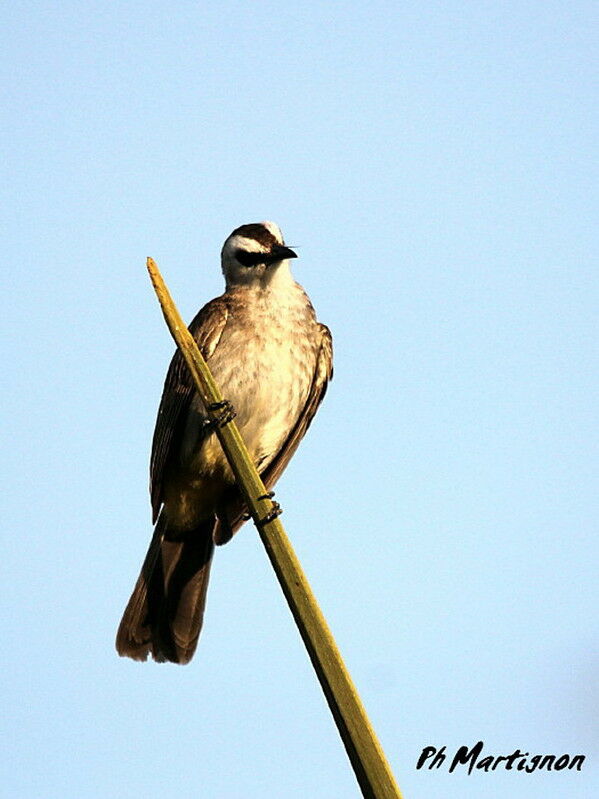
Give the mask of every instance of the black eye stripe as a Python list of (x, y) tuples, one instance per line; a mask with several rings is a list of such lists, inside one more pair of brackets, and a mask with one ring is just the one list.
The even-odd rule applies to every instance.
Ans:
[(267, 253), (261, 253), (249, 252), (238, 248), (235, 252), (236, 259), (243, 265), (247, 267), (251, 267), (261, 263), (265, 263), (267, 257)]

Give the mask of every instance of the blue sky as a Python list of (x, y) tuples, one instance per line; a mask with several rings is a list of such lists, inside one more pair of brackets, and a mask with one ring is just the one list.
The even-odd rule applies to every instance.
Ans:
[[(151, 535), (147, 482), (149, 447), (163, 379), (173, 347), (145, 272), (145, 256), (155, 257), (185, 318), (223, 289), (217, 256), (225, 236), (239, 224), (273, 218), (302, 256), (293, 267), (335, 340), (335, 379), (310, 433), (278, 486), (284, 521), (406, 797), (587, 797), (599, 791), (597, 575), (597, 169), (591, 144), (596, 130), (596, 9), (583, 2), (479, 3), (18, 2), (3, 8), (2, 232), (5, 287), (2, 318), (4, 534), (2, 538), (4, 648), (2, 732), (6, 795), (24, 797), (351, 797), (359, 793), (303, 647), (254, 529), (247, 525), (215, 559), (201, 644), (189, 667), (139, 664), (117, 658), (112, 639)], [(414, 768), (422, 747), (472, 745), (482, 739), (487, 753), (581, 753), (588, 756), (582, 772), (460, 775)]]

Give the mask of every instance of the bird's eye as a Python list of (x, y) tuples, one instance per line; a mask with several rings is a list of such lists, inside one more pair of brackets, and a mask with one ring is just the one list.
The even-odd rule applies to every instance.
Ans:
[(265, 262), (266, 254), (246, 251), (238, 248), (235, 252), (235, 257), (238, 261), (238, 262), (247, 267), (252, 267)]

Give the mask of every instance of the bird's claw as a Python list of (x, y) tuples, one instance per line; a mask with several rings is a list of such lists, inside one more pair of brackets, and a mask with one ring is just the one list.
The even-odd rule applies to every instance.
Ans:
[[(262, 518), (257, 521), (256, 524), (258, 527), (262, 527), (267, 524), (275, 520), (283, 511), (281, 507), (278, 502), (274, 501), (272, 509)], [(271, 498), (267, 496), (261, 498)]]
[[(260, 527), (272, 521), (282, 513), (282, 509), (278, 502), (272, 502), (273, 507), (263, 518), (256, 520), (256, 525)], [(274, 491), (268, 491), (268, 492), (257, 497), (255, 501), (266, 500), (271, 500), (274, 496)], [(247, 521), (252, 518), (251, 514), (245, 513), (242, 517), (243, 521)]]
[(207, 423), (207, 426), (212, 427), (223, 427), (234, 419), (236, 415), (236, 412), (230, 401), (226, 399), (220, 402), (211, 403), (207, 406), (207, 410), (215, 413), (220, 412), (214, 419), (210, 419)]

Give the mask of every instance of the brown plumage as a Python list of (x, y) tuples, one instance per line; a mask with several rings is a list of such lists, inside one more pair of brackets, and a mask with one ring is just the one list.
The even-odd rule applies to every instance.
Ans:
[[(274, 486), (309, 426), (332, 375), (332, 343), (329, 329), (316, 321), (314, 310), (303, 289), (291, 277), (288, 260), (296, 255), (284, 245), (279, 229), (271, 222), (238, 227), (226, 240), (221, 257), (228, 290), (207, 304), (194, 319), (189, 328), (225, 396), (237, 411), (236, 421), (267, 487)], [(167, 374), (153, 439), (150, 473), (150, 489), (155, 530), (144, 564), (120, 624), (116, 644), (119, 654), (144, 661), (150, 653), (155, 660), (187, 663), (193, 655), (201, 628), (214, 543), (224, 544), (242, 524), (246, 510), (216, 436), (206, 423), (206, 415), (181, 354), (176, 351)]]

